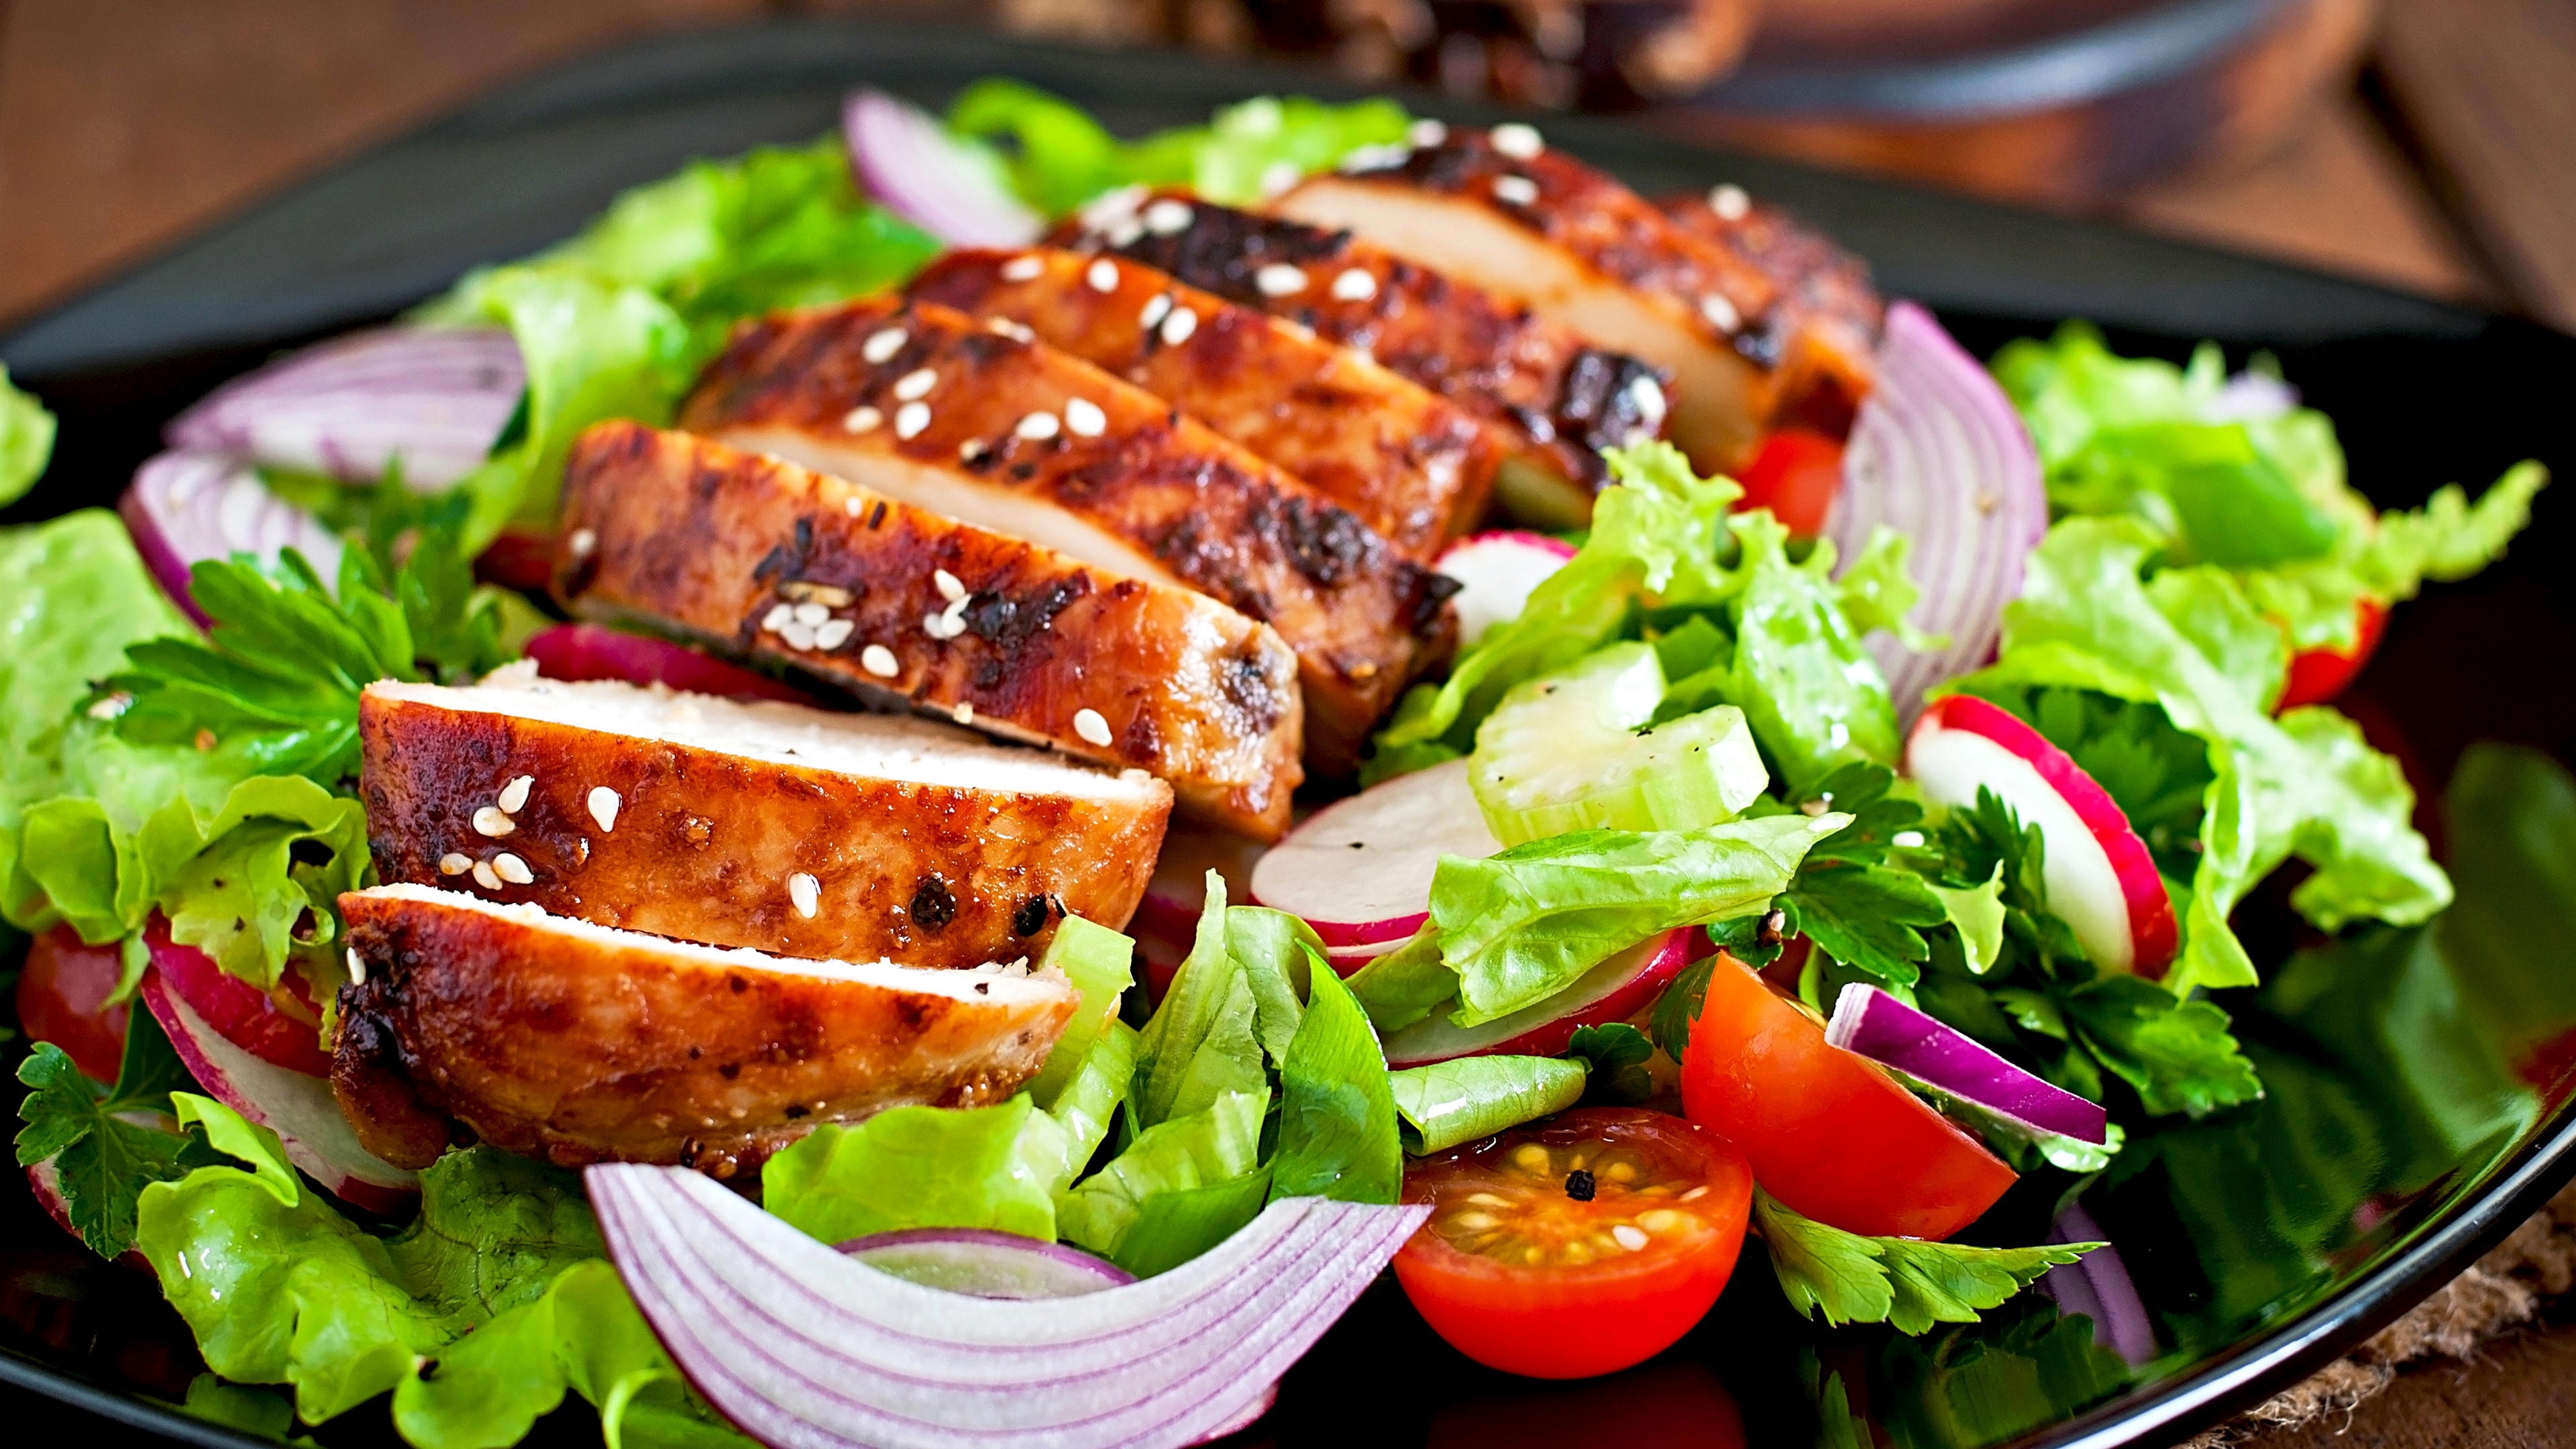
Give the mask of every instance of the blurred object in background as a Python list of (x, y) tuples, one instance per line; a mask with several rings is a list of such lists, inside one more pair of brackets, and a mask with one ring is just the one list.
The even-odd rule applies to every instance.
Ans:
[(1455, 95), (1487, 95), (1520, 105), (1608, 110), (1650, 105), (1698, 94), (1736, 69), (1763, 8), (1760, 0), (1251, 0), (1253, 30), (1264, 47), (1291, 53), (1331, 55), (1352, 75), (1371, 80), (1410, 79)]

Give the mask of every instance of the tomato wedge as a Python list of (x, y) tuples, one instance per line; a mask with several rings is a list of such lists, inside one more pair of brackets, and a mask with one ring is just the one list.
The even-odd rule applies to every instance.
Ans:
[(19, 1022), (32, 1040), (52, 1043), (64, 1051), (84, 1074), (111, 1084), (119, 1074), (130, 1008), (124, 1004), (101, 1009), (121, 977), (119, 945), (89, 946), (68, 925), (60, 925), (32, 939), (14, 993)]
[(2340, 695), (2369, 661), (2383, 635), (2389, 612), (2387, 605), (2365, 596), (2355, 603), (2355, 641), (2345, 649), (2316, 648), (2296, 652), (2290, 660), (2285, 686), (2276, 710), (2329, 702)]
[(1741, 1147), (1762, 1189), (1803, 1216), (1856, 1233), (1941, 1240), (1982, 1216), (2018, 1176), (1967, 1132), (1947, 1120), (1865, 1058), (1827, 1043), (1823, 1024), (1723, 953), (1711, 971), (1703, 1008), (1693, 1024), (1681, 1074), (1684, 1105), (1691, 1120)]
[(1797, 536), (1811, 536), (1821, 533), (1843, 480), (1844, 444), (1829, 437), (1799, 429), (1785, 429), (1765, 436), (1751, 461), (1735, 475), (1745, 494), (1735, 506), (1742, 511), (1766, 507)]
[(1433, 1214), (1394, 1259), (1395, 1274), (1418, 1311), (1453, 1347), (1489, 1367), (1537, 1378), (1576, 1378), (1612, 1372), (1653, 1356), (1688, 1332), (1715, 1302), (1738, 1258), (1750, 1208), (1752, 1172), (1737, 1148), (1677, 1117), (1637, 1108), (1589, 1108), (1570, 1111), (1409, 1165), (1403, 1201), (1432, 1204)]

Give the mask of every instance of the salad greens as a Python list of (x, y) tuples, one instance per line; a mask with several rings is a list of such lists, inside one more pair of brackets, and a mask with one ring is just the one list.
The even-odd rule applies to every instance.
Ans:
[(2054, 1265), (2072, 1263), (2102, 1242), (2072, 1243), (2008, 1249), (1855, 1234), (1807, 1219), (1755, 1188), (1753, 1212), (1775, 1275), (1792, 1309), (1802, 1316), (1820, 1317), (1828, 1326), (1885, 1322), (1908, 1336), (1926, 1332), (1936, 1323), (1973, 1323), (1981, 1310), (2000, 1306)]
[(5, 366), (0, 366), (0, 506), (23, 497), (47, 468), (56, 434), (56, 418), (34, 398), (11, 384)]
[(1437, 1152), (1576, 1105), (1584, 1096), (1591, 1067), (1582, 1056), (1557, 1057), (1486, 1055), (1459, 1058), (1389, 1073), (1394, 1108), (1401, 1118), (1404, 1151), (1417, 1156)]
[(18, 1068), (18, 1080), (30, 1089), (19, 1110), (25, 1124), (15, 1139), (16, 1161), (25, 1168), (50, 1160), (68, 1219), (85, 1244), (102, 1257), (117, 1257), (133, 1246), (138, 1198), (148, 1183), (175, 1180), (213, 1160), (202, 1141), (170, 1130), (173, 1090), (194, 1084), (149, 1012), (133, 1012), (117, 1082), (104, 1090), (84, 1076), (60, 1047), (40, 1041)]

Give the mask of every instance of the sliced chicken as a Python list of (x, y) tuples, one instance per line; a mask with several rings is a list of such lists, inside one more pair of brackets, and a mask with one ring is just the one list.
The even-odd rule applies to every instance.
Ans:
[(1296, 323), (1356, 351), (1500, 427), (1511, 446), (1497, 482), (1503, 502), (1518, 518), (1547, 525), (1577, 526), (1588, 520), (1591, 498), (1606, 481), (1598, 450), (1663, 433), (1668, 375), (1633, 357), (1600, 349), (1521, 304), (1393, 254), (1349, 233), (1215, 205), (1179, 192), (1151, 195), (1133, 189), (1103, 199), (1057, 230), (1058, 244), (1137, 259), (1205, 291)]
[[(1043, 342), (1118, 374), (1311, 485), (1358, 516), (1408, 557), (1427, 562), (1451, 538), (1477, 525), (1490, 494), (1504, 442), (1476, 416), (1360, 355), (1293, 323), (1235, 304), (1136, 262), (1053, 249), (952, 252), (932, 263), (906, 290), (913, 298), (1023, 325)], [(1279, 295), (1310, 285), (1304, 274), (1288, 267), (1271, 275), (1268, 286)]]
[[(1266, 840), (1284, 831), (1300, 768), (1302, 717), (1295, 656), (1271, 629), (1189, 589), (1075, 560), (1039, 544), (956, 522), (894, 496), (698, 437), (620, 422), (599, 424), (577, 440), (566, 470), (554, 587), (568, 608), (592, 618), (649, 620), (735, 652), (791, 664), (858, 694), (932, 709), (984, 731), (1162, 777), (1196, 815)], [(907, 468), (938, 481), (940, 470), (898, 462), (851, 470), (899, 480)]]
[(1172, 790), (1140, 772), (1123, 777), (923, 719), (730, 700), (608, 682), (568, 683), (537, 678), (531, 661), (466, 689), (379, 681), (361, 695), (362, 789), (378, 877), (525, 902), (602, 925), (789, 956), (963, 967), (1043, 949), (1063, 913), (1122, 928), (1140, 900), (1168, 820)]
[(1354, 768), (1367, 733), (1412, 677), (1443, 659), (1454, 642), (1453, 582), (1404, 558), (1356, 516), (1145, 391), (1064, 353), (934, 304), (873, 300), (752, 323), (705, 373), (682, 411), (683, 426), (741, 447), (772, 453), (979, 527), (1022, 537), (1127, 578), (1181, 582), (1273, 627), (1300, 658), (1308, 764), (1335, 775)]
[(1690, 234), (1614, 179), (1544, 145), (1535, 130), (1522, 124), (1483, 131), (1449, 127), (1434, 143), (1366, 159), (1354, 169), (1309, 178), (1272, 203), (1277, 214), (1321, 228), (1350, 230), (1396, 254), (1521, 302), (1596, 344), (1643, 358), (1672, 373), (1671, 437), (1704, 472), (1730, 469), (1745, 459), (1772, 416), (1776, 345), (1766, 330), (1773, 292), (1763, 275), (1724, 249)]
[(1722, 184), (1706, 192), (1659, 198), (1657, 208), (1684, 230), (1726, 249), (1769, 279), (1774, 296), (1765, 333), (1776, 343), (1779, 397), (1774, 410), (1775, 424), (1801, 427), (1835, 437), (1845, 436), (1859, 404), (1875, 383), (1875, 356), (1885, 311), (1864, 262), (1781, 209), (1753, 200), (1741, 188)]
[(354, 978), (342, 990), (332, 1080), (341, 1107), (370, 1151), (399, 1166), (427, 1167), (462, 1126), (486, 1143), (567, 1166), (610, 1160), (684, 1164), (728, 1178), (823, 1123), (851, 1122), (904, 1103), (973, 1106), (1002, 1101), (1039, 1070), (1079, 999), (1061, 973), (1013, 962), (964, 970), (927, 970), (890, 963), (815, 962), (685, 943), (550, 915), (531, 903), (506, 904), (405, 883), (340, 896)]

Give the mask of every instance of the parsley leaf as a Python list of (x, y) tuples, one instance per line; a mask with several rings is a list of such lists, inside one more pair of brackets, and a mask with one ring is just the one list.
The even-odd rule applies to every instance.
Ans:
[(138, 1198), (146, 1184), (183, 1178), (191, 1168), (218, 1160), (195, 1138), (127, 1119), (131, 1115), (170, 1113), (172, 1089), (194, 1085), (154, 1019), (139, 1008), (132, 1013), (118, 1083), (104, 1090), (82, 1075), (69, 1056), (52, 1043), (39, 1043), (18, 1070), (18, 1080), (31, 1089), (19, 1106), (24, 1126), (14, 1139), (17, 1162), (29, 1168), (50, 1159), (68, 1218), (85, 1243), (104, 1258), (118, 1257), (134, 1244)]
[[(1656, 1001), (1649, 1018), (1648, 1031), (1656, 1044), (1676, 1062), (1682, 1061), (1688, 1045), (1692, 1024), (1702, 1009), (1713, 966), (1718, 958), (1713, 956), (1686, 965)], [(1722, 949), (1731, 949), (1716, 927), (1710, 931)], [(1775, 939), (1768, 952), (1775, 960), (1780, 949)], [(1727, 922), (1720, 925), (1731, 927), (1741, 922)]]
[(1939, 926), (1949, 919), (1947, 909), (1920, 877), (1904, 869), (1881, 866), (1841, 865), (1803, 870), (1782, 900), (1792, 934), (1804, 934), (1837, 962), (1896, 985), (1911, 987), (1920, 977), (1919, 964), (1931, 951), (1919, 928)]
[(1654, 1083), (1644, 1064), (1653, 1054), (1654, 1044), (1639, 1028), (1623, 1022), (1578, 1027), (1571, 1038), (1568, 1054), (1589, 1062), (1587, 1095), (1627, 1104), (1643, 1102), (1653, 1095)]
[(1853, 1234), (1803, 1217), (1756, 1188), (1753, 1207), (1778, 1281), (1793, 1310), (1803, 1317), (1821, 1316), (1828, 1325), (1885, 1322), (1908, 1336), (1924, 1333), (1936, 1323), (1975, 1323), (1979, 1311), (2002, 1305), (2053, 1265), (2071, 1263), (2102, 1243), (2082, 1243), (2006, 1249)]
[(2179, 1000), (2161, 986), (2127, 975), (2109, 974), (2059, 994), (2057, 1000), (2076, 1036), (2105, 1070), (2130, 1085), (2149, 1114), (2201, 1116), (2214, 1110), (2260, 1099), (2263, 1090), (2253, 1064), (2238, 1050), (2226, 1012), (2206, 1000)]

